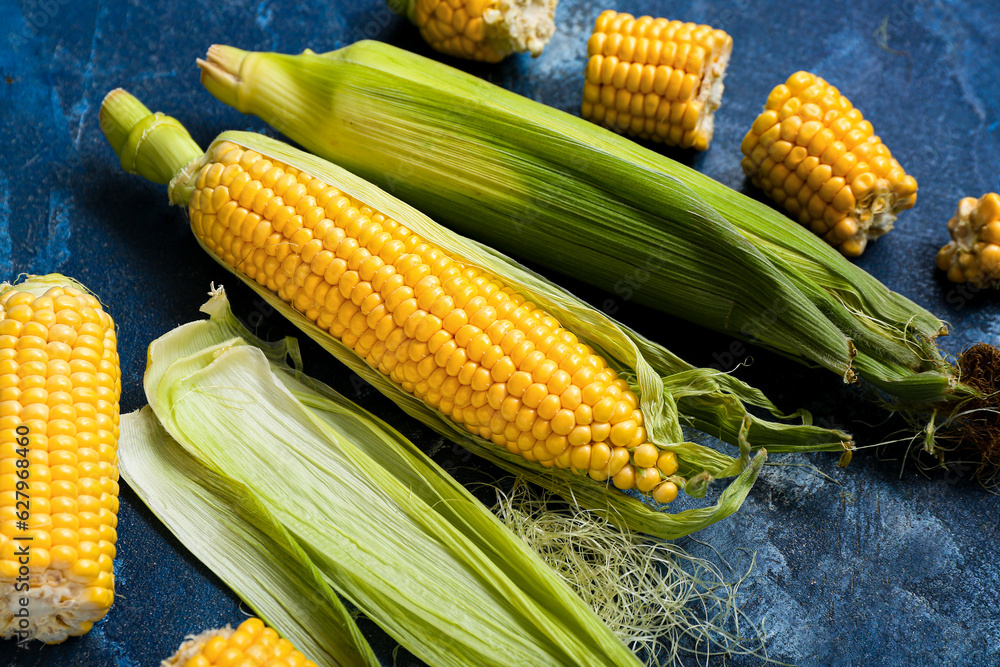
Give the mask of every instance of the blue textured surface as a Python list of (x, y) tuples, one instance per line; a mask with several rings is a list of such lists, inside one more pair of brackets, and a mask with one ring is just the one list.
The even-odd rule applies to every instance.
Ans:
[[(263, 125), (214, 101), (199, 85), (194, 61), (213, 42), (289, 52), (334, 49), (367, 35), (431, 55), (406, 23), (388, 14), (380, 0), (167, 2), (50, 0), (43, 2), (0, 0), (0, 277), (60, 271), (77, 277), (102, 296), (120, 325), (124, 412), (142, 406), (141, 378), (148, 341), (195, 316), (211, 281), (226, 281), (236, 311), (267, 336), (294, 333), (198, 249), (178, 210), (167, 207), (164, 188), (125, 175), (98, 131), (96, 116), (103, 94), (121, 84), (152, 107), (179, 117), (203, 146), (224, 129), (264, 130)], [(943, 343), (952, 354), (976, 340), (997, 343), (1000, 309), (994, 293), (973, 293), (945, 282), (933, 269), (934, 254), (947, 237), (945, 226), (960, 197), (1000, 189), (1000, 64), (995, 37), (1000, 11), (995, 1), (902, 0), (898, 2), (610, 2), (563, 0), (558, 14), (559, 32), (541, 59), (515, 58), (497, 67), (448, 62), (574, 114), (582, 87), (585, 41), (595, 17), (604, 7), (708, 23), (732, 33), (736, 48), (711, 150), (702, 155), (663, 151), (754, 197), (739, 168), (739, 142), (772, 86), (797, 69), (809, 69), (837, 85), (862, 111), (921, 187), (917, 207), (903, 215), (896, 231), (872, 246), (859, 263), (887, 284), (952, 322), (954, 334)], [(741, 590), (745, 612), (768, 630), (771, 656), (798, 664), (1000, 665), (1000, 562), (997, 521), (1000, 500), (975, 485), (967, 465), (926, 477), (904, 463), (901, 446), (861, 451), (847, 470), (837, 470), (832, 456), (780, 460), (812, 464), (830, 476), (826, 480), (801, 467), (769, 466), (740, 514), (698, 535), (734, 562), (748, 551), (757, 553), (757, 568)], [(122, 494), (116, 606), (86, 637), (24, 651), (0, 642), (0, 666), (150, 666), (170, 654), (186, 634), (242, 619), (239, 602), (172, 537), (125, 486)], [(789, 408), (805, 404), (827, 424), (849, 428), (864, 446), (889, 438), (902, 427), (860, 400), (837, 380), (752, 349), (755, 364), (740, 373)], [(624, 303), (619, 315), (699, 365), (728, 364), (731, 340), (670, 320)], [(306, 367), (431, 448), (438, 441), (312, 345), (305, 344)], [(460, 450), (444, 446), (435, 458), (460, 473), (474, 463)], [(363, 626), (388, 665), (393, 643), (366, 621)], [(606, 296), (579, 284), (567, 284), (584, 297), (600, 304)], [(716, 557), (699, 543), (684, 541), (691, 550)], [(402, 651), (397, 664), (416, 664)]]

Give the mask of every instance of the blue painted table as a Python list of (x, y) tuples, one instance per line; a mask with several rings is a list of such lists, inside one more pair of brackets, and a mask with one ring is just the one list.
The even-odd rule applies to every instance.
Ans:
[[(280, 318), (263, 316), (255, 298), (198, 249), (180, 211), (166, 206), (164, 188), (124, 175), (97, 128), (97, 110), (105, 92), (123, 85), (152, 107), (178, 116), (203, 146), (224, 129), (264, 130), (263, 124), (216, 103), (199, 85), (194, 61), (213, 42), (289, 52), (335, 49), (366, 35), (432, 56), (409, 25), (388, 13), (379, 0), (173, 2), (0, 0), (0, 277), (59, 271), (78, 278), (102, 296), (120, 325), (124, 412), (141, 407), (145, 347), (151, 339), (195, 317), (211, 281), (226, 281), (235, 309), (270, 337), (294, 333)], [(887, 284), (951, 321), (955, 333), (943, 343), (952, 354), (975, 341), (997, 342), (1000, 308), (994, 294), (976, 293), (946, 283), (932, 265), (959, 197), (997, 190), (1000, 167), (1000, 67), (995, 36), (1000, 10), (995, 2), (912, 0), (893, 2), (608, 2), (564, 0), (558, 12), (559, 32), (540, 59), (514, 58), (499, 66), (457, 65), (545, 103), (576, 113), (590, 26), (604, 7), (708, 23), (734, 35), (735, 52), (711, 150), (702, 155), (665, 151), (724, 183), (755, 196), (739, 169), (739, 142), (772, 86), (797, 69), (809, 69), (834, 83), (859, 107), (921, 186), (918, 206), (903, 215), (896, 231), (871, 247), (859, 263)], [(757, 566), (741, 590), (745, 613), (767, 629), (771, 656), (798, 664), (1000, 665), (1000, 556), (997, 523), (1000, 501), (973, 482), (969, 465), (923, 477), (896, 446), (862, 451), (847, 470), (836, 470), (834, 456), (777, 459), (782, 463), (811, 463), (829, 478), (788, 465), (767, 467), (741, 513), (698, 535), (731, 561), (755, 551)], [(240, 603), (166, 531), (125, 485), (122, 494), (116, 604), (88, 636), (57, 646), (18, 651), (11, 642), (0, 644), (0, 665), (104, 667), (158, 664), (189, 633), (242, 620)], [(900, 429), (835, 379), (754, 350), (755, 364), (740, 373), (788, 408), (806, 405), (830, 424), (851, 429), (863, 446), (884, 440)], [(625, 304), (619, 315), (699, 365), (725, 363), (731, 340), (683, 324)], [(380, 414), (420, 443), (433, 446), (437, 439), (312, 346), (305, 344), (306, 368)], [(390, 665), (393, 642), (362, 620), (381, 657)], [(446, 446), (437, 456), (442, 464), (457, 471), (471, 462)], [(584, 297), (600, 304), (605, 296), (583, 285), (562, 281)], [(716, 558), (706, 547), (687, 539), (685, 547)], [(403, 651), (397, 664), (417, 664)]]

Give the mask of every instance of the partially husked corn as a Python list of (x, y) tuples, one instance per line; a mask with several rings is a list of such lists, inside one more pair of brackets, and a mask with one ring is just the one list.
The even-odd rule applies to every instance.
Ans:
[(979, 198), (967, 197), (960, 201), (955, 216), (947, 223), (951, 241), (939, 250), (937, 257), (937, 267), (946, 272), (949, 280), (958, 283), (968, 283), (975, 287), (1000, 287), (1000, 194), (989, 193)]
[(189, 639), (181, 645), (174, 656), (161, 662), (161, 667), (317, 667), (315, 662), (308, 659), (287, 640), (283, 638), (257, 618), (250, 618), (239, 625), (236, 631), (229, 627), (204, 632)]
[(539, 56), (555, 30), (554, 15), (558, 0), (404, 0), (407, 4), (407, 14), (420, 30), (422, 36), (434, 49), (452, 56), (487, 62), (498, 62), (512, 53), (528, 51), (534, 56)]
[(581, 112), (581, 117), (633, 136), (701, 150), (708, 148), (714, 130), (714, 114), (721, 102), (724, 74), (732, 49), (732, 39), (726, 32), (708, 26), (645, 16), (637, 19), (628, 14), (607, 10), (597, 19), (594, 31), (588, 42), (588, 60)]
[[(197, 175), (189, 206), (192, 228), (203, 244), (223, 261), (272, 291), (400, 386), (475, 434), (541, 465), (567, 468), (632, 489), (620, 472), (631, 460), (630, 452), (648, 443), (637, 396), (605, 361), (558, 322), (497, 278), (451, 257), (393, 219), (300, 170), (228, 141), (218, 143)], [(675, 457), (670, 465), (657, 467), (658, 458), (642, 468), (647, 492), (671, 482), (661, 479), (678, 471)]]
[(114, 323), (95, 297), (71, 285), (46, 287), (29, 281), (0, 293), (0, 637), (34, 638), (50, 644), (88, 632), (94, 623), (106, 615), (114, 599), (113, 561), (116, 553), (118, 497), (117, 439), (119, 434), (120, 375)]
[(912, 207), (916, 201), (917, 181), (906, 173), (859, 111), (834, 87), (811, 73), (799, 71), (770, 93), (764, 111), (754, 122), (741, 144), (743, 172), (760, 188), (802, 224), (850, 257), (861, 255), (869, 241), (890, 231), (899, 212)]

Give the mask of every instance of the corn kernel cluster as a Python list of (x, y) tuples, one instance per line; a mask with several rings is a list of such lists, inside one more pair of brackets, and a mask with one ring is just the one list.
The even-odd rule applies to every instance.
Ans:
[(741, 144), (743, 172), (769, 196), (786, 209), (788, 213), (847, 256), (861, 255), (869, 241), (890, 231), (898, 213), (913, 206), (916, 200), (917, 181), (906, 173), (858, 110), (834, 87), (815, 75), (799, 71), (770, 93), (764, 111), (754, 122)]
[(262, 621), (255, 617), (243, 622), (235, 631), (230, 628), (206, 632), (184, 643), (172, 658), (162, 662), (162, 667), (317, 667), (313, 661), (309, 660), (286, 639), (280, 637), (273, 629), (266, 627)]
[(714, 114), (721, 101), (723, 76), (732, 48), (732, 39), (726, 32), (706, 26), (645, 16), (637, 19), (631, 15), (608, 10), (600, 15), (588, 43), (588, 61), (581, 114), (583, 118), (637, 137), (700, 150), (707, 150), (713, 134)]
[(496, 278), (451, 257), (398, 223), (319, 179), (229, 142), (222, 142), (199, 173), (189, 207), (193, 230), (206, 247), (221, 259), (282, 298), (399, 385), (473, 433), (541, 465), (570, 468), (599, 480), (613, 479), (620, 488), (638, 488), (665, 502), (677, 494), (675, 483), (662, 479), (677, 471), (677, 457), (648, 443), (637, 397), (600, 356), (550, 316)]
[(512, 53), (529, 50), (534, 56), (540, 55), (555, 29), (553, 17), (558, 0), (414, 0), (415, 4), (412, 16), (424, 39), (436, 50), (452, 56), (487, 62), (498, 62)]
[(113, 602), (118, 496), (117, 440), (119, 433), (120, 377), (114, 323), (93, 296), (69, 286), (50, 288), (40, 296), (11, 288), (0, 297), (0, 636), (11, 636), (15, 627), (11, 614), (14, 601), (27, 594), (13, 592), (20, 566), (17, 554), (21, 546), (28, 545), (32, 632), (37, 639), (51, 643), (82, 634), (105, 615)]
[(947, 273), (949, 280), (958, 283), (968, 283), (976, 287), (1000, 287), (1000, 194), (989, 193), (978, 199), (971, 197), (963, 198), (959, 203), (956, 214), (947, 225), (952, 240), (940, 250), (937, 256), (937, 267)]

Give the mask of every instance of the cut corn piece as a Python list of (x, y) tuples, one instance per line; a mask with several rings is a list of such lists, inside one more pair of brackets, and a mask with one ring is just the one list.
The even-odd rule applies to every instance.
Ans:
[(791, 216), (849, 257), (861, 255), (868, 242), (890, 231), (899, 212), (912, 207), (916, 201), (917, 181), (906, 173), (858, 110), (834, 87), (811, 73), (800, 70), (770, 92), (764, 111), (754, 122), (741, 144), (743, 172), (766, 194), (784, 207)]
[[(419, 29), (424, 40), (436, 50), (451, 56), (487, 62), (498, 62), (513, 53), (529, 52), (536, 57), (540, 55), (555, 31), (554, 16), (558, 0), (403, 0), (403, 8), (407, 16)], [(398, 6), (399, 2), (390, 1), (390, 6)]]
[(726, 32), (708, 26), (645, 16), (638, 19), (629, 14), (607, 10), (597, 19), (594, 31), (588, 42), (588, 60), (581, 112), (582, 117), (614, 130), (644, 139), (664, 142), (670, 145), (707, 150), (714, 130), (714, 114), (721, 102), (724, 75), (732, 50), (732, 39)]
[(117, 440), (119, 433), (120, 376), (114, 323), (95, 297), (73, 280), (54, 274), (0, 287), (0, 536), (0, 637), (56, 643), (85, 633), (110, 610), (114, 596), (113, 560), (115, 555), (118, 502)]
[(316, 663), (308, 659), (287, 640), (282, 638), (272, 629), (266, 626), (260, 619), (251, 618), (241, 623), (235, 631), (230, 627), (206, 631), (186, 640), (172, 657), (161, 662), (161, 667), (220, 667), (224, 666), (316, 667)]
[(952, 282), (969, 284), (978, 288), (1000, 288), (1000, 194), (989, 193), (979, 198), (967, 197), (960, 201), (955, 216), (947, 223), (951, 241), (939, 250), (937, 257), (937, 265)]

